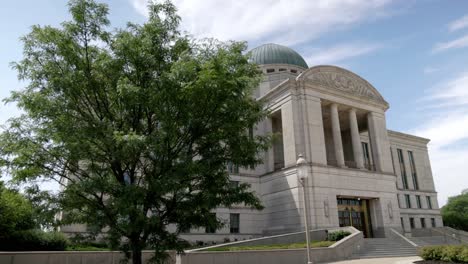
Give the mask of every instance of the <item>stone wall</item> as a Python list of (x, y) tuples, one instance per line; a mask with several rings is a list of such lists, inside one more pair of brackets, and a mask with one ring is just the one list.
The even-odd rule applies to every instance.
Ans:
[[(219, 263), (242, 264), (254, 263), (257, 264), (279, 264), (283, 263), (294, 264), (302, 264), (307, 262), (307, 255), (305, 249), (287, 249), (283, 250), (262, 250), (214, 252), (192, 251), (182, 255), (178, 255), (176, 259), (176, 264), (215, 264)], [(320, 263), (341, 260), (349, 258), (353, 252), (357, 251), (362, 247), (363, 239), (363, 234), (352, 227), (354, 233), (331, 246), (326, 248), (315, 248), (311, 249), (311, 256), (314, 263)]]
[[(72, 264), (120, 264), (120, 261), (124, 259), (123, 253), (116, 251), (97, 252), (85, 251), (43, 251), (39, 252), (0, 252), (0, 264), (59, 264), (63, 263)], [(152, 256), (152, 251), (143, 251), (143, 263), (149, 263), (148, 261)], [(175, 264), (176, 256), (175, 252), (171, 252), (166, 264)]]

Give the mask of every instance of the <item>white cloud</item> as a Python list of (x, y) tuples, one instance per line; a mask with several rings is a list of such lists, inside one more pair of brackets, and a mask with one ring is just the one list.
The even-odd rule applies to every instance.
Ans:
[(452, 22), (448, 25), (449, 31), (451, 31), (451, 32), (455, 31), (468, 27), (468, 15), (466, 15)]
[(423, 72), (425, 73), (423, 74), (432, 74), (432, 73), (440, 71), (440, 68), (429, 67), (425, 67), (427, 68), (424, 68)]
[(460, 48), (467, 47), (468, 45), (468, 35), (466, 35), (464, 36), (451, 41), (440, 43), (436, 44), (432, 51), (435, 53), (443, 51), (450, 49), (456, 48)]
[(455, 78), (433, 88), (428, 91), (428, 95), (420, 102), (436, 111), (425, 112), (426, 121), (420, 126), (414, 129), (411, 133), (431, 139), (429, 144), (431, 161), (435, 181), (441, 204), (446, 203), (448, 197), (460, 194), (461, 190), (468, 187), (468, 178), (466, 174), (466, 162), (468, 158), (468, 72), (464, 72)]
[(352, 43), (348, 44), (337, 45), (329, 48), (318, 50), (306, 56), (306, 60), (308, 65), (331, 64), (335, 64), (351, 58), (363, 55), (373, 52), (382, 47), (376, 44), (356, 43)]
[[(312, 1), (304, 0), (287, 1), (283, 0), (276, 1), (270, 0), (261, 1), (239, 0), (228, 0), (224, 1), (214, 0), (197, 1), (193, 0), (175, 0), (174, 2), (182, 19), (182, 28), (197, 37), (213, 37), (223, 40), (246, 40), (250, 42), (274, 42), (286, 45), (293, 45), (313, 39), (326, 32), (340, 29), (380, 17), (386, 13), (386, 7), (390, 5), (390, 0), (316, 0)], [(141, 14), (147, 16), (146, 0), (129, 0), (137, 11)]]

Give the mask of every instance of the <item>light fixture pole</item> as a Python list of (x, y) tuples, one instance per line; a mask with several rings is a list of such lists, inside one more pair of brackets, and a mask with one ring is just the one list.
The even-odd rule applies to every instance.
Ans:
[(304, 211), (305, 233), (306, 237), (307, 255), (307, 264), (313, 264), (311, 257), (310, 248), (309, 227), (308, 217), (309, 213), (308, 211), (309, 207), (307, 198), (306, 193), (306, 185), (307, 181), (306, 180), (306, 166), (307, 162), (304, 158), (302, 154), (299, 154), (299, 157), (296, 163), (297, 165), (297, 170), (300, 182), (303, 188)]

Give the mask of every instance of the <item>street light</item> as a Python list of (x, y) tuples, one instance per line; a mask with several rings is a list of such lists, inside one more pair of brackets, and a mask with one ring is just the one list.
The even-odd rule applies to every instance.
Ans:
[(310, 246), (309, 230), (308, 213), (309, 215), (308, 210), (309, 209), (308, 202), (306, 194), (306, 166), (307, 162), (304, 158), (302, 154), (299, 154), (299, 158), (298, 158), (296, 163), (297, 165), (298, 174), (300, 182), (303, 188), (304, 211), (305, 233), (306, 237), (307, 255), (307, 264), (313, 264), (312, 259), (311, 261)]

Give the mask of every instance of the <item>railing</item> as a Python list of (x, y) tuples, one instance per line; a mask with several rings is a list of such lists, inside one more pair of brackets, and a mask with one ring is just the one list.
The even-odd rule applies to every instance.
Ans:
[(345, 161), (345, 166), (349, 168), (357, 168), (357, 163), (354, 161)]
[[(363, 163), (364, 169), (371, 171), (376, 171), (375, 165), (370, 163)], [(345, 166), (349, 168), (358, 168), (357, 165), (358, 164), (354, 161), (345, 161)], [(327, 165), (335, 167), (340, 167), (338, 164), (337, 160), (332, 160), (328, 159), (327, 161)]]

